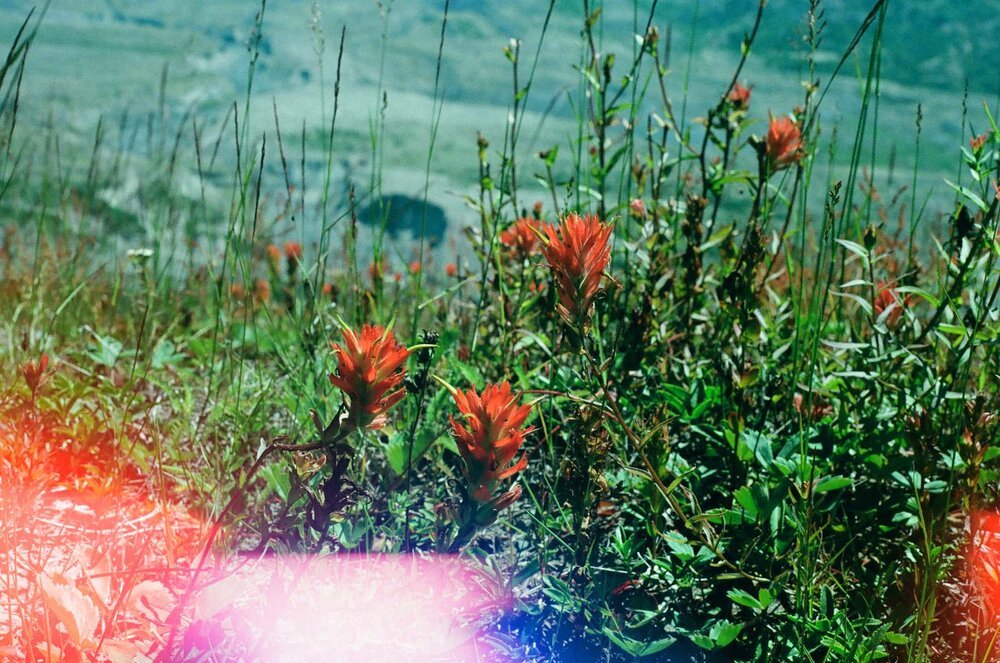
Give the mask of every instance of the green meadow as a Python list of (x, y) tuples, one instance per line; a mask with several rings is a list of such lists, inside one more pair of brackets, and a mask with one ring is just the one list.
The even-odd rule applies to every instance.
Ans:
[(0, 235), (0, 661), (130, 663), (181, 661), (996, 661), (1000, 628), (1000, 83), (1000, 2), (811, 0), (726, 1), (473, 0), (317, 1), (13, 0), (0, 10)]

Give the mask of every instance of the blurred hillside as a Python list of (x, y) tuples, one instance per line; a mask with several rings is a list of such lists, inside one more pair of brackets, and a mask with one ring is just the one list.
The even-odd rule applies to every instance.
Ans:
[[(443, 1), (323, 2), (284, 0), (267, 4), (251, 94), (250, 135), (274, 130), (274, 105), (290, 146), (306, 142), (306, 167), (313, 174), (326, 166), (322, 152), (333, 103), (333, 85), (341, 26), (347, 26), (336, 141), (334, 187), (338, 204), (350, 184), (365, 192), (374, 184), (384, 192), (421, 197), (430, 139)], [(145, 155), (175, 133), (189, 135), (180, 125), (193, 116), (207, 132), (216, 131), (236, 101), (240, 110), (247, 93), (248, 48), (259, 3), (244, 0), (53, 0), (29, 57), (22, 91), (25, 123), (59, 129), (65, 151), (77, 146), (84, 159), (99, 119), (120, 128), (117, 146)], [(522, 82), (538, 49), (538, 60), (518, 152), (523, 163), (533, 163), (537, 151), (576, 140), (575, 98), (579, 98), (576, 69), (581, 51), (582, 0), (558, 2), (539, 49), (547, 3), (536, 0), (454, 0), (450, 6), (438, 88), (443, 103), (427, 195), (451, 220), (463, 214), (462, 196), (476, 182), (476, 132), (501, 143), (512, 97), (511, 68), (501, 51), (513, 36), (522, 40)], [(971, 123), (981, 123), (982, 99), (994, 104), (1000, 94), (1000, 56), (993, 42), (1000, 31), (1000, 0), (963, 3), (931, 0), (890, 3), (886, 21), (879, 93), (877, 158), (885, 170), (893, 166), (907, 181), (913, 168), (917, 105), (923, 114), (920, 178), (939, 190), (970, 130), (963, 128), (961, 94), (968, 82)], [(703, 114), (724, 90), (757, 5), (749, 0), (659, 2), (654, 23), (671, 39), (671, 93), (690, 119)], [(801, 102), (806, 66), (805, 30), (808, 1), (770, 0), (755, 50), (741, 77), (754, 88), (753, 115), (784, 114)], [(821, 122), (826, 138), (838, 132), (841, 147), (853, 134), (868, 55), (866, 37), (825, 100)], [(824, 84), (867, 13), (870, 2), (826, 0), (817, 74)], [(651, 2), (607, 2), (602, 14), (600, 50), (617, 53), (622, 67), (636, 47), (634, 35), (643, 31)], [(0, 4), (0, 33), (8, 40), (34, 2), (15, 0)], [(177, 161), (179, 169), (194, 168), (193, 148), (186, 146)], [(658, 95), (649, 95), (643, 113), (658, 111)], [(221, 149), (220, 160), (236, 158), (233, 150)], [(847, 150), (842, 148), (833, 163), (836, 169)], [(278, 177), (277, 162), (268, 165)]]

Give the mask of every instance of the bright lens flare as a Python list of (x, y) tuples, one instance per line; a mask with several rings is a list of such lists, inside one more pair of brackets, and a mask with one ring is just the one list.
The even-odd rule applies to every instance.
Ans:
[(139, 661), (148, 652), (154, 652), (168, 631), (167, 619), (179, 592), (191, 576), (191, 566), (203, 543), (206, 525), (181, 506), (151, 495), (147, 482), (119, 470), (110, 442), (114, 437), (100, 433), (72, 440), (58, 422), (31, 410), (24, 415), (0, 422), (0, 661)]
[(966, 561), (969, 575), (975, 595), (976, 602), (980, 607), (980, 617), (993, 627), (1000, 625), (1000, 514), (987, 511), (980, 511), (973, 514), (970, 519), (971, 538), (966, 553)]
[(178, 501), (159, 494), (154, 483), (122, 470), (111, 443), (71, 444), (57, 426), (34, 412), (24, 418), (0, 423), (0, 661), (92, 661), (96, 663), (187, 660), (334, 661), (493, 661), (493, 647), (482, 628), (512, 606), (503, 582), (478, 570), (469, 561), (446, 555), (425, 558), (411, 555), (212, 556), (202, 559), (211, 525), (190, 514)]
[(482, 575), (457, 557), (441, 556), (422, 558), (405, 555), (333, 555), (320, 558), (276, 556), (254, 561), (228, 577), (202, 590), (195, 602), (194, 617), (225, 629), (239, 625), (256, 640), (254, 648), (265, 653), (264, 660), (299, 661), (406, 661), (417, 663), (436, 661), (492, 661), (488, 647), (478, 640), (481, 618), (509, 606), (509, 601), (494, 595), (495, 580)]

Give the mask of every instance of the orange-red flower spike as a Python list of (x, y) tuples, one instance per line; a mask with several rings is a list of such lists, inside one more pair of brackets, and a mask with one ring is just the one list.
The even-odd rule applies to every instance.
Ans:
[(572, 212), (563, 219), (560, 227), (544, 226), (548, 241), (541, 249), (555, 277), (559, 301), (557, 309), (570, 325), (583, 326), (595, 298), (601, 288), (601, 278), (610, 261), (611, 250), (610, 241), (613, 225), (604, 223), (595, 215), (581, 216)]
[(505, 246), (517, 257), (523, 260), (537, 253), (541, 242), (539, 234), (547, 225), (538, 220), (527, 217), (521, 217), (500, 233), (500, 241)]
[(531, 404), (520, 404), (520, 395), (512, 393), (509, 383), (505, 381), (498, 385), (487, 385), (480, 395), (473, 388), (465, 392), (454, 390), (453, 396), (462, 416), (458, 419), (451, 418), (453, 433), (459, 451), (465, 462), (470, 496), (476, 501), (485, 503), (493, 499), (493, 490), (498, 482), (511, 477), (526, 468), (527, 460), (524, 456), (513, 462), (531, 428), (522, 428), (531, 410)]
[(403, 365), (409, 354), (408, 350), (396, 341), (391, 330), (372, 325), (365, 325), (358, 336), (349, 328), (343, 328), (344, 345), (330, 343), (338, 358), (338, 372), (329, 376), (330, 382), (344, 392), (349, 402), (347, 421), (357, 428), (379, 428), (385, 424), (385, 413), (405, 395), (405, 388), (400, 386), (405, 378), (405, 369)]
[(884, 282), (879, 282), (876, 288), (877, 294), (873, 302), (873, 311), (876, 319), (881, 318), (884, 312), (888, 310), (885, 316), (884, 322), (887, 327), (893, 327), (898, 321), (902, 315), (904, 308), (910, 305), (910, 298), (908, 294), (905, 298), (900, 298), (894, 287)]
[(765, 142), (765, 153), (769, 171), (774, 172), (784, 169), (801, 160), (804, 154), (801, 131), (796, 122), (788, 117), (773, 118), (772, 116)]

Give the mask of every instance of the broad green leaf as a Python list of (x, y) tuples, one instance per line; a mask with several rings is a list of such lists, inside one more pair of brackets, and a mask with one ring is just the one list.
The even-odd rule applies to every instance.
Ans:
[(824, 476), (817, 481), (813, 488), (813, 493), (823, 493), (838, 490), (849, 486), (853, 483), (851, 479), (847, 477), (836, 475), (838, 476)]
[(733, 624), (723, 620), (713, 626), (710, 632), (710, 636), (718, 647), (722, 648), (727, 646), (734, 641), (741, 631), (744, 625), (739, 623)]
[(973, 203), (980, 211), (987, 211), (988, 207), (981, 197), (976, 194), (966, 187), (958, 185), (946, 179), (945, 178), (945, 183), (954, 190), (959, 193)]
[(758, 612), (762, 611), (763, 607), (758, 599), (744, 590), (738, 589), (733, 589), (728, 592), (727, 595), (733, 602), (750, 608)]
[(867, 262), (869, 254), (868, 250), (861, 245), (849, 240), (841, 239), (836, 239), (835, 241), (840, 244), (846, 249), (862, 258)]

